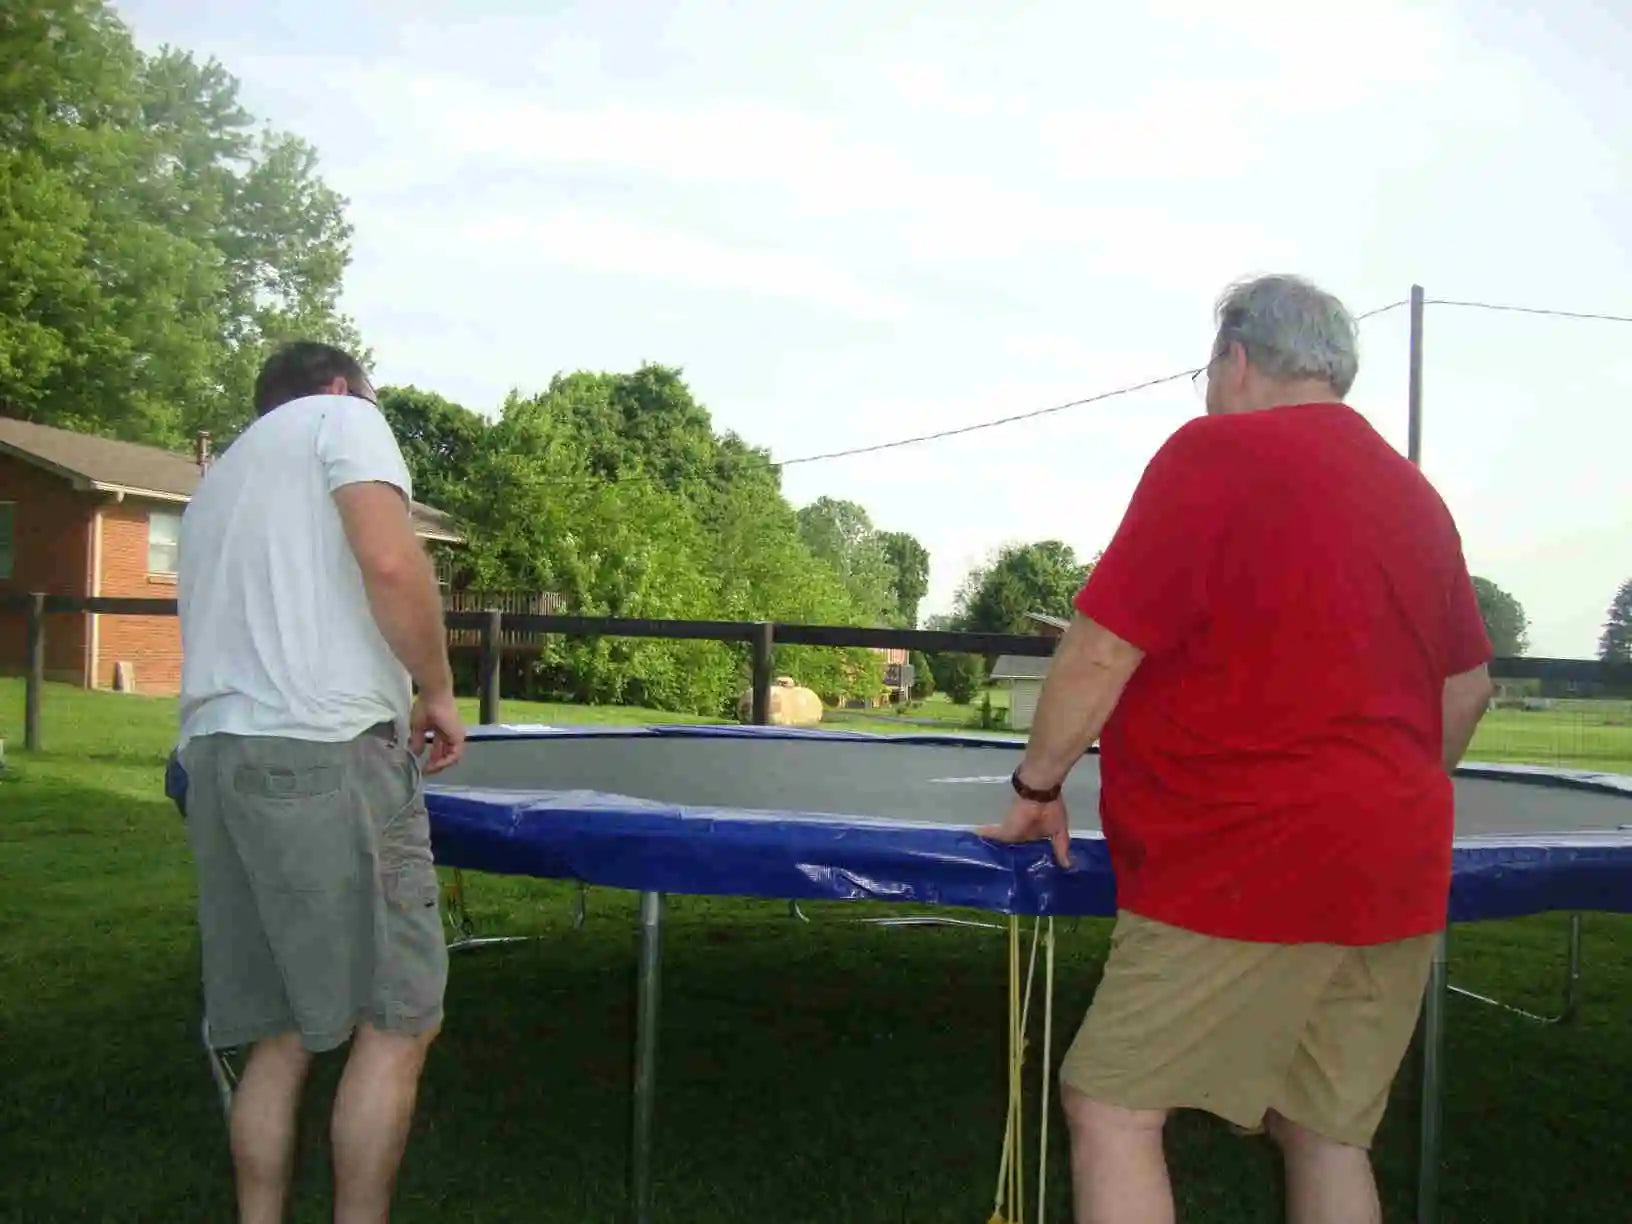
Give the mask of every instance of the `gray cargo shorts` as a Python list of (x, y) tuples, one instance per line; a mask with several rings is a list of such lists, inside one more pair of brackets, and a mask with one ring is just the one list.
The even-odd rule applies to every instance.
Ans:
[(314, 1053), (339, 1047), (363, 1020), (383, 1031), (415, 1036), (440, 1024), (449, 963), (419, 764), (385, 725), (348, 742), (324, 743), (283, 738), (210, 735), (190, 740), (179, 758), (187, 776), (186, 821), (196, 866), (205, 1007), (212, 1045), (225, 1050), (291, 1031)]

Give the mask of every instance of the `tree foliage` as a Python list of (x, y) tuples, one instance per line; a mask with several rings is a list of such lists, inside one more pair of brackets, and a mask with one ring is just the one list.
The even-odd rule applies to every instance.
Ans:
[[(476, 586), (551, 591), (574, 613), (625, 617), (797, 621), (832, 624), (870, 623), (836, 570), (811, 552), (767, 455), (730, 434), (715, 435), (706, 409), (697, 404), (676, 370), (647, 365), (631, 374), (581, 373), (558, 376), (541, 395), (509, 398), (498, 421), (478, 433), (474, 460), (448, 508), (467, 524), (471, 541), (466, 559)], [(719, 643), (643, 639), (567, 640), (551, 638), (537, 667), (550, 695), (572, 700), (630, 703), (718, 715), (732, 709), (749, 676), (744, 649)], [(874, 651), (777, 647), (774, 667), (829, 699), (875, 694), (882, 683), (882, 657)], [(438, 407), (434, 419), (459, 421)]]
[(946, 652), (933, 657), (932, 662), (935, 672), (936, 683), (954, 703), (962, 705), (971, 703), (985, 681), (985, 664), (980, 656), (961, 652)]
[(198, 429), (210, 429), (224, 444), (248, 421), (251, 382), (268, 343), (299, 334), (359, 347), (355, 330), (335, 309), (352, 236), (341, 198), (320, 182), (314, 150), (294, 136), (262, 130), (238, 102), (238, 82), (220, 65), (168, 47), (145, 55), (110, 7), (99, 0), (23, 0), (0, 8), (0, 250), (0, 411), (26, 419), (162, 445), (180, 445)]
[(929, 564), (929, 553), (919, 540), (907, 532), (882, 532), (880, 539), (887, 559), (893, 571), (893, 586), (900, 625), (909, 628), (916, 628), (918, 620), (918, 609), (928, 590)]
[(913, 682), (911, 690), (911, 697), (920, 700), (931, 696), (937, 691), (934, 669), (928, 656), (918, 651), (911, 651), (909, 657), (909, 663), (913, 670)]
[(1599, 645), (1600, 658), (1606, 662), (1632, 663), (1632, 578), (1628, 578), (1618, 589), (1606, 614), (1606, 621)]
[(823, 497), (797, 511), (798, 533), (813, 555), (835, 572), (869, 625), (900, 626), (906, 623), (900, 603), (901, 576), (886, 544), (886, 535), (875, 528), (866, 510), (855, 502)]
[(410, 387), (380, 387), (378, 403), (392, 428), (410, 472), (416, 499), (445, 510), (454, 511), (462, 500), (462, 493), (481, 453), (488, 422), (483, 417), (432, 392)]
[(1516, 598), (1486, 578), (1474, 576), (1473, 583), (1479, 608), (1496, 657), (1520, 657), (1529, 650), (1528, 621), (1522, 606)]
[(1036, 612), (1069, 617), (1073, 598), (1091, 572), (1094, 561), (1083, 563), (1069, 545), (1056, 540), (1004, 546), (988, 563), (969, 572), (956, 596), (955, 626), (964, 631), (998, 633), (1033, 633), (1039, 628), (1026, 614)]

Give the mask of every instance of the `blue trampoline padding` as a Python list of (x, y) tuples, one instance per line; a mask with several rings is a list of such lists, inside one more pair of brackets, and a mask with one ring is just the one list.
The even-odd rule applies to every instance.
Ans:
[(998, 845), (954, 827), (825, 815), (679, 807), (592, 792), (427, 790), (437, 862), (470, 870), (576, 880), (595, 885), (678, 894), (744, 896), (796, 900), (879, 900), (968, 907), (1026, 914), (1114, 914), (1114, 882), (1102, 838), (1074, 839), (1072, 871), (1056, 870), (1045, 847)]
[[(636, 891), (799, 900), (871, 900), (965, 907), (1022, 915), (1113, 916), (1116, 886), (1103, 837), (1095, 831), (1072, 836), (1073, 868), (1057, 868), (1046, 843), (1012, 846), (989, 842), (965, 826), (812, 813), (676, 805), (590, 791), (488, 789), (435, 784), (426, 786), (435, 855), (441, 865), (477, 871), (569, 880)], [(1628, 827), (1594, 831), (1458, 837), (1454, 847), (1450, 921), (1464, 922), (1566, 910), (1632, 912), (1632, 806), (1628, 802)], [(499, 725), (472, 728), (471, 739), (664, 736), (806, 738), (900, 745), (915, 743), (1014, 748), (1023, 740), (949, 735), (906, 736), (746, 726), (555, 727)], [(1524, 775), (1527, 781), (1632, 795), (1632, 777), (1476, 765), (1463, 771), (1472, 776)]]

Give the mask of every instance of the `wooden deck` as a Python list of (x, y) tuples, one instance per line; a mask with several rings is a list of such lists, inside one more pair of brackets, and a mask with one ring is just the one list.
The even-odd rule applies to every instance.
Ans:
[[(493, 591), (460, 590), (443, 592), (444, 612), (483, 612), (496, 609), (507, 615), (553, 615), (565, 611), (565, 601), (561, 596), (548, 592), (501, 590)], [(540, 634), (506, 630), (501, 633), (501, 642), (505, 651), (531, 652), (540, 649), (542, 638)], [(479, 649), (482, 643), (481, 630), (449, 630), (448, 643), (450, 651)]]

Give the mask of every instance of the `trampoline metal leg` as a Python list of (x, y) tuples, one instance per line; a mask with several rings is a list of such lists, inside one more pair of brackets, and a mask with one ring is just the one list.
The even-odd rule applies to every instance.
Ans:
[(527, 936), (496, 936), (478, 937), (475, 933), (475, 926), (466, 901), (462, 871), (456, 867), (453, 871), (453, 885), (445, 900), (445, 918), (455, 934), (448, 942), (449, 953), (479, 948), (527, 941)]
[(1451, 992), (1474, 1001), (1499, 1008), (1510, 1013), (1541, 1024), (1558, 1024), (1570, 1022), (1577, 1013), (1580, 999), (1582, 926), (1581, 914), (1571, 914), (1567, 946), (1567, 966), (1563, 1005), (1559, 1013), (1551, 1016), (1541, 1015), (1455, 985), (1447, 987)]
[[(888, 917), (869, 917), (842, 920), (862, 925), (885, 927), (923, 926), (976, 928), (1003, 931), (1007, 929), (1003, 924), (945, 917), (928, 914)], [(812, 920), (804, 913), (797, 900), (789, 900), (789, 917), (807, 924)]]
[(1443, 1062), (1446, 1003), (1448, 991), (1446, 933), (1442, 931), (1436, 940), (1424, 1002), (1423, 1023), (1420, 1136), (1416, 1224), (1437, 1224), (1440, 1165), (1442, 1156)]
[(211, 1039), (209, 1023), (207, 1018), (201, 1022), (201, 1039), (216, 1086), (223, 1113), (230, 1126), (232, 1106), (237, 1079), (224, 1051), (216, 1050)]
[(631, 1202), (634, 1224), (650, 1224), (653, 1194), (651, 1162), (655, 1099), (656, 1060), (658, 1044), (662, 926), (664, 898), (659, 892), (640, 893), (640, 928), (633, 1085), (633, 1120), (631, 1154)]

